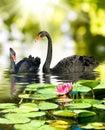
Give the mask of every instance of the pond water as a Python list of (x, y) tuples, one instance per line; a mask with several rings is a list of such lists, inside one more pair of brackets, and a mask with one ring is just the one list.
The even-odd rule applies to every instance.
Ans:
[[(26, 86), (30, 84), (39, 83), (43, 84), (44, 83), (56, 85), (69, 82), (73, 82), (74, 83), (81, 79), (86, 79), (95, 80), (98, 76), (99, 75), (95, 72), (87, 73), (72, 73), (69, 75), (59, 75), (43, 74), (41, 71), (41, 67), (42, 67), (46, 54), (46, 50), (44, 46), (42, 45), (40, 46), (36, 46), (36, 48), (34, 51), (34, 46), (30, 49), (27, 48), (27, 52), (20, 52), (23, 53), (26, 55), (30, 54), (35, 55), (37, 54), (40, 57), (42, 57), (41, 60), (42, 61), (39, 73), (37, 74), (9, 74), (9, 57), (6, 55), (4, 58), (4, 62), (6, 58), (6, 60), (5, 67), (2, 63), (0, 68), (1, 70), (0, 75), (0, 103), (7, 103), (9, 102), (16, 103), (18, 104), (20, 99), (18, 97), (19, 94), (23, 93)], [(52, 66), (58, 61), (62, 58), (69, 55), (73, 55), (71, 54), (74, 52), (68, 51), (68, 48), (65, 48), (67, 49), (66, 54), (62, 53), (63, 54), (61, 56), (59, 51), (57, 54), (58, 47), (59, 48), (61, 49), (61, 52), (64, 52), (65, 50), (65, 49), (64, 45), (63, 47), (58, 45), (58, 46), (55, 47), (54, 55), (52, 60), (53, 60), (51, 67)], [(97, 115), (94, 119), (93, 117), (91, 122), (99, 121), (97, 122), (105, 122), (105, 117), (104, 119), (105, 111), (105, 110), (101, 110), (103, 111), (96, 111)], [(82, 130), (81, 128), (77, 128), (78, 125), (86, 122), (84, 121), (86, 120), (79, 120), (77, 121), (76, 119), (76, 123), (73, 122), (72, 124), (76, 124), (71, 126), (73, 127), (67, 128), (70, 130)], [(11, 130), (9, 129), (15, 129), (12, 127), (7, 125), (6, 128), (4, 124), (3, 126), (2, 124), (1, 129)], [(102, 95), (103, 97), (100, 99), (105, 98), (104, 92), (105, 94), (105, 88)], [(42, 48), (43, 50), (42, 52), (39, 48)], [(66, 120), (70, 120), (68, 117)], [(17, 49), (19, 54), (20, 54), (18, 49)], [(33, 50), (31, 54), (31, 52), (32, 48)], [(10, 54), (8, 53), (7, 53), (8, 55)], [(18, 59), (20, 58), (19, 56)], [(43, 55), (44, 53), (45, 55)], [(9, 51), (9, 48), (8, 49)]]

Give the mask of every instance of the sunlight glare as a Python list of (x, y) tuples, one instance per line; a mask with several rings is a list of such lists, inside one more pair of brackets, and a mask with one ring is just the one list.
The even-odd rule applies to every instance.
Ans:
[(49, 0), (51, 1), (47, 0), (20, 0), (20, 4), (25, 12), (31, 13), (35, 13), (36, 15), (42, 13), (43, 11), (44, 9), (44, 11), (47, 10), (46, 13), (49, 13), (48, 9), (50, 9), (48, 8), (54, 5), (59, 3), (59, 0)]
[(32, 14), (34, 19), (38, 20), (38, 22), (43, 21), (43, 25), (45, 20), (46, 20), (46, 21), (50, 19), (53, 14), (55, 4), (56, 5), (58, 5), (60, 0), (49, 0), (51, 1), (47, 0), (20, 0), (20, 1), (19, 5), (20, 4), (22, 8), (23, 21), (25, 25), (25, 20), (26, 22), (30, 14)]

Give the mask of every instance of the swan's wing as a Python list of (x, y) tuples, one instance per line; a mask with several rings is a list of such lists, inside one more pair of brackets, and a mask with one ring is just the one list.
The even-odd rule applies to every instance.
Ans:
[(17, 73), (37, 73), (39, 70), (40, 62), (40, 58), (36, 57), (36, 58), (31, 57), (29, 58), (24, 58), (19, 62), (16, 64), (16, 69)]
[(16, 72), (19, 73), (27, 73), (28, 72), (30, 67), (30, 63), (25, 59), (22, 60), (16, 64)]
[(93, 57), (89, 56), (82, 56), (74, 55), (70, 57), (67, 57), (58, 62), (58, 63), (52, 70), (52, 71), (60, 73), (64, 73), (77, 72), (89, 71), (95, 68), (98, 64), (98, 63)]

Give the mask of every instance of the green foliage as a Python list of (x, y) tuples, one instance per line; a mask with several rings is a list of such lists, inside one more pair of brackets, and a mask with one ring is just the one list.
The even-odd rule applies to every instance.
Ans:
[(65, 105), (69, 107), (68, 108), (72, 110), (75, 109), (87, 109), (92, 107), (91, 104), (87, 103), (82, 103), (84, 102), (80, 103), (76, 103)]
[(90, 130), (88, 129), (92, 130), (90, 129), (100, 130), (104, 130), (105, 128), (105, 123), (97, 122), (93, 122), (95, 123), (90, 123), (86, 125), (82, 125), (79, 127), (83, 129), (87, 129)]
[(39, 110), (37, 104), (33, 103), (24, 103), (20, 105), (20, 108), (23, 109), (27, 110), (28, 109), (34, 111), (38, 111)]
[(23, 130), (29, 130), (27, 129), (31, 130), (36, 129), (38, 130), (38, 128), (39, 128), (43, 125), (44, 125), (45, 122), (43, 121), (38, 120), (34, 120), (29, 123), (23, 124), (17, 124), (13, 127), (16, 129)]
[(91, 111), (85, 110), (74, 110), (74, 112), (78, 114), (78, 118), (88, 117), (95, 116), (96, 116), (96, 113)]
[(105, 110), (105, 105), (103, 104), (95, 104), (92, 106), (98, 109), (102, 109)]
[(16, 104), (14, 103), (0, 103), (0, 109), (4, 109), (9, 108), (7, 109), (11, 108), (11, 109), (16, 107)]
[(56, 110), (58, 111), (54, 111), (53, 114), (57, 116), (66, 117), (77, 117), (77, 114), (76, 113), (69, 110)]
[[(0, 118), (0, 124), (9, 124), (22, 123), (26, 123), (30, 121), (30, 119), (25, 117), (21, 117), (17, 115), (14, 116), (10, 115), (12, 116), (5, 118)], [(17, 116), (17, 119), (16, 117)]]
[(58, 108), (58, 105), (54, 103), (46, 102), (42, 101), (44, 102), (40, 102), (38, 105), (40, 110), (50, 110)]

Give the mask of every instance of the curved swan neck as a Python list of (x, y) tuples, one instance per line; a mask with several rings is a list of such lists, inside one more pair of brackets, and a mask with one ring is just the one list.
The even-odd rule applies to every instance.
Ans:
[(11, 73), (14, 73), (15, 71), (15, 63), (10, 55), (10, 69)]
[(52, 40), (49, 34), (48, 33), (44, 36), (46, 36), (48, 40), (48, 44), (47, 55), (45, 62), (43, 66), (43, 72), (45, 73), (49, 73), (50, 71), (50, 66), (52, 58)]

